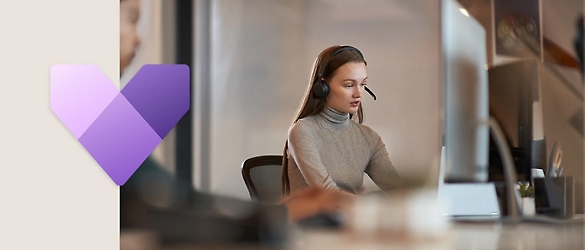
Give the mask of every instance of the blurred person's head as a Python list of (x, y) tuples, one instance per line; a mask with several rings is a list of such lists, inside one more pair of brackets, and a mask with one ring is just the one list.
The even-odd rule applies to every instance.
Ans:
[[(326, 105), (338, 111), (345, 113), (349, 113), (351, 117), (357, 115), (359, 123), (363, 121), (362, 108), (360, 100), (364, 90), (365, 82), (367, 78), (366, 62), (361, 52), (356, 48), (349, 46), (342, 46), (336, 45), (325, 49), (319, 54), (314, 63), (309, 85), (298, 113), (293, 122), (295, 122), (302, 118), (320, 113)], [(322, 94), (316, 94), (323, 85), (328, 85), (328, 94), (323, 97)]]
[(131, 62), (135, 55), (136, 50), (140, 44), (140, 38), (137, 31), (137, 25), (139, 17), (140, 0), (120, 0), (120, 74), (121, 76), (125, 69)]

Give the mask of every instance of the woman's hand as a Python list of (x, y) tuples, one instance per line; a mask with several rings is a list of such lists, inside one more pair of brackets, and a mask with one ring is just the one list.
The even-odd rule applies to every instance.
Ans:
[(351, 205), (355, 199), (355, 195), (335, 189), (324, 189), (320, 187), (312, 187), (301, 191), (293, 193), (281, 201), (281, 203), (288, 208), (288, 220), (294, 222), (317, 215), (321, 213), (333, 212), (344, 213), (348, 212)]

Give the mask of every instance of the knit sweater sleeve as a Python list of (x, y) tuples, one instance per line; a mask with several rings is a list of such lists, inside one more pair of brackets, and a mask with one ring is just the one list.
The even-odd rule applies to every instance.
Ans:
[(289, 132), (288, 141), (288, 148), (290, 156), (292, 157), (309, 186), (321, 186), (327, 188), (337, 188), (337, 185), (327, 171), (321, 160), (318, 150), (318, 146), (315, 137), (315, 133), (309, 125), (299, 121), (293, 125)]
[(378, 134), (372, 130), (368, 128), (368, 132), (372, 147), (373, 153), (371, 157), (368, 165), (365, 171), (375, 184), (385, 192), (397, 187), (403, 186), (404, 184), (403, 180), (399, 176), (392, 163), (389, 158), (385, 145)]

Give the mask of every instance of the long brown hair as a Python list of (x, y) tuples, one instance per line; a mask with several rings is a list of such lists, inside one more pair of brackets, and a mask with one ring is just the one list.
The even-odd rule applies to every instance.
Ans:
[[(291, 127), (299, 120), (306, 117), (318, 114), (324, 110), (326, 102), (324, 98), (318, 98), (312, 93), (313, 86), (321, 80), (328, 82), (332, 79), (335, 74), (337, 69), (349, 62), (355, 62), (367, 64), (362, 54), (357, 48), (350, 46), (344, 46), (336, 45), (325, 49), (319, 54), (314, 63), (308, 87), (297, 113), (294, 118)], [(288, 140), (284, 144), (282, 167), (282, 191), (284, 196), (288, 195), (290, 191), (290, 187), (288, 175)], [(360, 102), (356, 116), (350, 113), (350, 119), (357, 119), (360, 124), (363, 122), (363, 116), (362, 105)]]

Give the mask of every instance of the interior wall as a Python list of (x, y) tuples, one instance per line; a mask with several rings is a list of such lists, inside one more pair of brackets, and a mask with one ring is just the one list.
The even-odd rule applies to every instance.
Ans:
[[(241, 198), (249, 198), (240, 170), (243, 161), (251, 156), (269, 154), (281, 154), (290, 124), (307, 87), (314, 59), (321, 50), (336, 43), (354, 45), (362, 51), (368, 63), (369, 85), (379, 99), (375, 101), (364, 95), (365, 124), (377, 131), (385, 142), (389, 155), (400, 175), (428, 175), (430, 168), (438, 166), (440, 154), (440, 81), (439, 6), (438, 1), (393, 1), (371, 0), (358, 2), (349, 0), (292, 1), (278, 0), (216, 0), (211, 2), (211, 94), (210, 103), (211, 139), (210, 144), (211, 192)], [(366, 187), (376, 189), (370, 181)]]
[(576, 53), (573, 42), (577, 35), (577, 19), (584, 14), (584, 5), (582, 0), (541, 0), (542, 10), (542, 17), (543, 35), (557, 44), (572, 56), (576, 58)]

